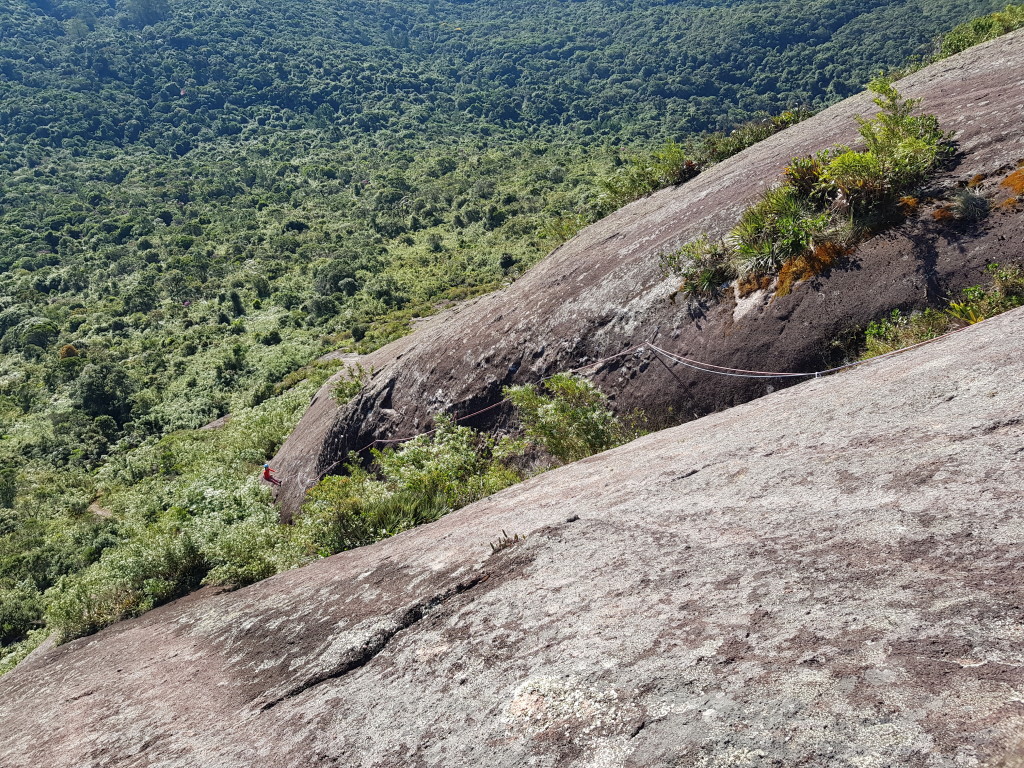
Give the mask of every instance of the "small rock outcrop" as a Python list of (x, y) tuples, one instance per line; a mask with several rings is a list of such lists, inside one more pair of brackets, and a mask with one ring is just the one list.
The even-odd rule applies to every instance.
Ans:
[(1024, 748), (1024, 574), (1024, 308), (926, 345), (834, 376), (807, 382), (548, 473), (390, 540), (332, 557), (233, 593), (194, 595), (65, 646), (41, 650), (0, 680), (0, 764), (7, 768), (160, 766), (164, 768), (305, 768), (309, 766), (670, 767), (1020, 766)]
[[(528, 382), (615, 354), (645, 341), (713, 364), (772, 371), (811, 371), (826, 366), (832, 340), (897, 308), (910, 309), (940, 304), (968, 285), (982, 283), (987, 262), (1020, 262), (1024, 240), (1022, 208), (1004, 208), (976, 226), (951, 226), (932, 217), (936, 206), (924, 204), (915, 218), (859, 247), (852, 264), (798, 286), (788, 297), (759, 292), (738, 303), (734, 296), (704, 309), (668, 300), (676, 283), (660, 273), (659, 256), (704, 232), (719, 235), (731, 229), (743, 208), (766, 186), (774, 183), (789, 160), (857, 139), (855, 117), (876, 111), (866, 94), (845, 101), (721, 163), (680, 187), (667, 189), (636, 202), (582, 231), (509, 287), (424, 322), (414, 333), (362, 359), (363, 366), (377, 372), (361, 396), (344, 408), (332, 401), (328, 382), (274, 462), (287, 482), (279, 498), (286, 519), (297, 510), (307, 489), (349, 453), (378, 439), (410, 436), (428, 428), (437, 413), (468, 414), (500, 401), (503, 386)], [(1024, 32), (1018, 32), (925, 68), (899, 82), (905, 96), (924, 98), (924, 110), (938, 115), (944, 128), (955, 132), (960, 151), (953, 165), (936, 179), (925, 195), (944, 196), (975, 177), (985, 176), (980, 191), (992, 190), (1024, 157)], [(660, 362), (648, 354), (616, 359), (593, 376), (622, 412), (638, 408), (672, 425), (749, 400), (771, 390), (764, 381), (715, 377)], [(482, 428), (498, 425), (508, 412), (497, 409), (467, 423)]]

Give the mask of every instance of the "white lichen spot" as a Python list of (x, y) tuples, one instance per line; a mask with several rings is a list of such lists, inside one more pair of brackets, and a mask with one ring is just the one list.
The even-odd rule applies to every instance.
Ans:
[(503, 719), (510, 735), (530, 737), (543, 733), (559, 734), (565, 740), (591, 749), (589, 766), (621, 765), (621, 758), (632, 749), (627, 746), (629, 732), (635, 728), (641, 717), (641, 710), (628, 694), (623, 694), (612, 688), (602, 690), (570, 680), (551, 677), (534, 677), (523, 682), (516, 688), (503, 713)]
[(728, 748), (723, 750), (719, 750), (699, 757), (692, 763), (692, 768), (756, 768), (764, 764), (762, 760), (767, 756), (764, 751), (757, 749)]

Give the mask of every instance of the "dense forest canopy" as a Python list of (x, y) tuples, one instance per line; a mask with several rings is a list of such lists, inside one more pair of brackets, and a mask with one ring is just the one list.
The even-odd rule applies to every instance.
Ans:
[(147, 145), (178, 156), (214, 138), (237, 135), (249, 138), (283, 130), (316, 128), (337, 136), (391, 131), (421, 135), (456, 124), (464, 131), (514, 126), (531, 132), (545, 126), (572, 126), (578, 133), (622, 137), (683, 134), (740, 120), (758, 111), (776, 112), (794, 105), (816, 105), (855, 93), (877, 70), (930, 51), (936, 35), (968, 17), (998, 7), (992, 0), (811, 0), (697, 2), (517, 1), (367, 3), (358, 1), (305, 3), (132, 0), (117, 3), (85, 0), (21, 3), (6, 0), (0, 61), (5, 87), (0, 114), (7, 166), (32, 159), (33, 148)]
[[(274, 452), (315, 389), (338, 364), (313, 361), (326, 350), (376, 346), (407, 331), (411, 319), (513, 279), (563, 238), (643, 188), (636, 175), (674, 184), (683, 153), (701, 145), (695, 134), (800, 107), (816, 108), (859, 90), (874, 73), (933, 52), (940, 32), (1001, 6), (1000, 0), (735, 0), (684, 2), (601, 0), (404, 0), (400, 2), (262, 0), (0, 0), (0, 669), (42, 638), (47, 622), (91, 628), (174, 597), (206, 580), (249, 581), (292, 561), (273, 557), (274, 511), (253, 470)], [(222, 430), (192, 431), (230, 412), (234, 420)], [(739, 144), (722, 133), (718, 147)]]

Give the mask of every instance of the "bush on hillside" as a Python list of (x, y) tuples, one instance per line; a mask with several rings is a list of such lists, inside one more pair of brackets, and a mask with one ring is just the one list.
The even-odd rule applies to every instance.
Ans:
[(526, 385), (506, 388), (504, 394), (514, 405), (525, 435), (552, 456), (564, 463), (572, 462), (620, 445), (636, 437), (636, 433), (621, 422), (609, 409), (607, 397), (589, 381), (569, 374), (557, 374), (544, 382), (543, 386)]
[(312, 553), (325, 555), (368, 544), (432, 520), (522, 480), (522, 475), (512, 465), (511, 461), (522, 454), (525, 447), (522, 442), (506, 438), (494, 438), (471, 428), (457, 425), (449, 416), (438, 416), (432, 433), (418, 436), (398, 446), (372, 451), (373, 460), (369, 468), (360, 467), (354, 455), (345, 475), (327, 477), (311, 490), (297, 523), (298, 537)]
[(138, 615), (198, 588), (209, 567), (193, 538), (181, 530), (151, 531), (123, 546), (106, 550), (99, 561), (77, 574), (64, 577), (47, 594), (47, 623), (61, 642), (93, 633), (116, 621)]
[(971, 47), (1009, 33), (1024, 26), (1024, 5), (1007, 5), (1003, 11), (981, 17), (957, 26), (942, 38), (939, 52), (936, 58), (941, 59), (961, 52)]
[(944, 310), (931, 309), (907, 314), (895, 309), (886, 317), (872, 323), (866, 328), (861, 359), (866, 359), (898, 350), (935, 338), (963, 326), (976, 323), (1014, 308), (1024, 305), (1024, 269), (1018, 266), (1006, 266), (991, 264), (988, 268), (993, 287), (987, 289), (980, 286), (968, 287), (961, 292), (960, 298), (949, 302)]

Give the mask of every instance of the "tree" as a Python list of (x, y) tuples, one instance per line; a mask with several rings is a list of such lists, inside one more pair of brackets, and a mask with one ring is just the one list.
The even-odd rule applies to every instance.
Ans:
[(82, 411), (93, 417), (108, 416), (114, 419), (122, 427), (131, 417), (135, 387), (127, 373), (117, 364), (107, 361), (89, 364), (85, 367), (73, 390), (74, 401)]

